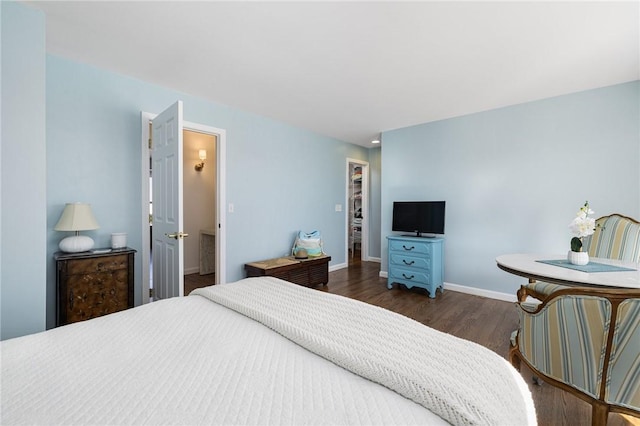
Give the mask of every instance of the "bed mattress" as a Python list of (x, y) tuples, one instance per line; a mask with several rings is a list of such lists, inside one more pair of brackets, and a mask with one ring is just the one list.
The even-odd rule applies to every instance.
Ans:
[[(306, 348), (268, 323), (237, 312), (238, 307), (217, 299), (251, 299), (247, 294), (262, 301), (271, 299), (261, 295), (260, 291), (278, 296), (271, 286), (306, 295), (336, 296), (301, 287), (272, 278), (253, 278), (239, 282), (211, 287), (191, 296), (160, 301), (118, 313), (32, 335), (1, 342), (2, 361), (1, 424), (57, 424), (74, 425), (97, 424), (260, 424), (338, 424), (361, 425), (384, 424), (447, 424), (442, 416), (384, 384), (346, 368), (336, 359), (327, 359), (320, 349)], [(303, 306), (291, 306), (284, 319), (304, 315), (314, 318), (314, 313)], [(221, 294), (234, 286), (231, 296)], [(272, 312), (266, 312), (264, 318), (272, 318)], [(318, 328), (327, 325), (318, 320)]]

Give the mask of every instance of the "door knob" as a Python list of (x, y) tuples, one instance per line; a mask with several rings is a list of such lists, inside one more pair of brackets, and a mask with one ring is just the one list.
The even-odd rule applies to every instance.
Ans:
[(178, 232), (177, 233), (167, 234), (165, 234), (165, 236), (178, 240), (178, 239), (182, 239), (189, 236), (189, 234), (188, 233)]

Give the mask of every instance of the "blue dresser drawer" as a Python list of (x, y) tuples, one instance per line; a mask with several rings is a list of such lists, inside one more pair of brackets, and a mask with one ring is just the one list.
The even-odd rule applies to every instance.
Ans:
[(421, 257), (409, 256), (403, 253), (395, 252), (389, 252), (389, 260), (393, 265), (397, 265), (401, 267), (408, 267), (419, 268), (427, 270), (430, 269), (430, 256), (426, 257)]
[(398, 267), (393, 269), (390, 273), (389, 278), (396, 280), (395, 282), (406, 283), (429, 284), (431, 280), (429, 274), (423, 270), (403, 268)]
[(396, 240), (390, 240), (389, 245), (389, 251), (397, 251), (406, 253), (425, 254), (431, 254), (431, 245), (422, 241), (414, 242), (416, 241)]
[(413, 237), (391, 236), (388, 240), (388, 275), (387, 286), (390, 290), (395, 282), (409, 288), (418, 287), (428, 290), (430, 298), (435, 298), (438, 287), (443, 292), (443, 272), (444, 268), (443, 253), (444, 238), (425, 238)]

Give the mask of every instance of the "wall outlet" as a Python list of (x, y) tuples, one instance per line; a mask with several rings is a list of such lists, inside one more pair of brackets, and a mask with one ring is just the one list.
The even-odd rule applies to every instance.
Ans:
[(229, 203), (228, 207), (228, 211), (229, 213), (233, 213), (234, 211), (234, 205), (233, 203)]

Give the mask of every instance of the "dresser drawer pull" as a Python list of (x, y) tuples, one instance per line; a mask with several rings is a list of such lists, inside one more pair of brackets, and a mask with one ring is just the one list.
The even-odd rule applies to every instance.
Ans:
[(73, 290), (70, 290), (69, 295), (69, 309), (73, 309), (74, 305), (74, 295)]
[(413, 261), (408, 262), (404, 259), (403, 258), (403, 263), (406, 265), (410, 266), (414, 264), (416, 262), (412, 260)]
[(414, 247), (416, 246), (412, 246), (409, 248), (404, 245), (402, 246), (405, 250), (410, 251), (416, 248)]
[(402, 274), (405, 279), (412, 279), (416, 276), (415, 275), (407, 276), (407, 275), (403, 273), (404, 274)]

